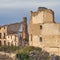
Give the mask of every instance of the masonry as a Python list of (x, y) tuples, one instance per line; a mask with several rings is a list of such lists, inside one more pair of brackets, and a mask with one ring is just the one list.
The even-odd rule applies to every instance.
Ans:
[[(20, 46), (18, 45), (22, 42), (19, 41), (25, 39), (28, 33), (27, 30), (27, 18), (25, 17), (24, 16), (21, 22), (9, 24), (0, 26), (0, 46)], [(20, 30), (21, 30), (21, 31), (20, 32)], [(22, 38), (22, 39), (21, 40), (21, 38)]]
[(54, 11), (50, 9), (43, 7), (39, 7), (37, 11), (35, 12), (31, 11), (30, 14), (30, 21), (28, 26), (29, 40), (29, 45), (31, 46), (40, 47), (44, 50), (50, 53), (51, 54), (59, 55), (60, 57), (60, 23), (56, 23), (54, 20)]

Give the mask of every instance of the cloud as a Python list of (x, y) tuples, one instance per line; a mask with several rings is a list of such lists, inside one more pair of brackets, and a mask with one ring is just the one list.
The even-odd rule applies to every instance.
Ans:
[(7, 9), (5, 8), (10, 9), (14, 9), (27, 8), (31, 8), (35, 7), (33, 8), (41, 6), (52, 7), (60, 6), (60, 1), (58, 1), (60, 0), (56, 1), (52, 0), (54, 1), (50, 0), (51, 1), (43, 0), (45, 1), (37, 0), (28, 0), (30, 1), (26, 0), (0, 0), (0, 9), (4, 9), (2, 8)]
[[(59, 10), (60, 12), (60, 7), (59, 9), (60, 5), (60, 0), (56, 1), (58, 0), (0, 0), (0, 20), (11, 20), (9, 21), (15, 20), (20, 20), (21, 17), (22, 19), (23, 16), (27, 16), (29, 19), (29, 14), (30, 10), (34, 10), (33, 11), (37, 9), (37, 8), (41, 6), (42, 8), (42, 6), (45, 7), (50, 8), (48, 9), (53, 9), (55, 12), (56, 20), (59, 21), (58, 19), (60, 19), (59, 15), (60, 16)], [(12, 17), (12, 18), (11, 19), (11, 17)], [(19, 18), (19, 19), (18, 19), (18, 18)]]

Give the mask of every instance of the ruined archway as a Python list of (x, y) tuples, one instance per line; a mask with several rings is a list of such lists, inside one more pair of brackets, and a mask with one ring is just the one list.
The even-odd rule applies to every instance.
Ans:
[(4, 41), (4, 46), (6, 46), (6, 41)]
[(11, 46), (13, 46), (13, 40), (11, 43)]

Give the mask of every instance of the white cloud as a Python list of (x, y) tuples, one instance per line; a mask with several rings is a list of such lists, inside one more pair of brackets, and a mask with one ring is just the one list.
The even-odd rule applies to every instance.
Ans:
[[(60, 17), (59, 16), (60, 16), (59, 10), (60, 11), (60, 8), (59, 8), (60, 7), (60, 0), (0, 0), (0, 16), (2, 16), (3, 19), (2, 20), (4, 19), (4, 20), (6, 20), (6, 18), (3, 18), (3, 15), (5, 17), (6, 16), (6, 17), (9, 16), (10, 18), (8, 18), (9, 19), (11, 18), (10, 15), (13, 17), (12, 15), (14, 15), (15, 16), (15, 14), (18, 15), (18, 14), (21, 14), (19, 16), (22, 17), (22, 16), (27, 15), (28, 18), (28, 15), (27, 14), (29, 14), (24, 11), (25, 8), (28, 11), (29, 8), (29, 11), (33, 9), (33, 11), (36, 10), (36, 8), (38, 8), (38, 7), (43, 6), (44, 7), (50, 8), (53, 9), (55, 11), (56, 20), (59, 20)], [(20, 10), (21, 8), (23, 11)], [(16, 13), (14, 14), (14, 13)], [(4, 15), (4, 14), (6, 14)], [(1, 17), (0, 18), (1, 19)], [(23, 11), (24, 11), (24, 12)], [(21, 12), (21, 13), (20, 12)], [(21, 15), (21, 16), (20, 16)]]
[(48, 0), (50, 1), (44, 0), (45, 1), (37, 0), (28, 0), (30, 1), (26, 0), (0, 0), (0, 9), (5, 8), (15, 9), (20, 8), (31, 8), (40, 6), (53, 7), (60, 6), (60, 1), (58, 1), (60, 0), (56, 1)]

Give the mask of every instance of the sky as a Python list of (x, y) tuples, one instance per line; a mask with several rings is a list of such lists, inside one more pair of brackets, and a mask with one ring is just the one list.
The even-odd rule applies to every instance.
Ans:
[(54, 13), (55, 17), (55, 21), (58, 22), (60, 22), (60, 0), (0, 0), (0, 25), (3, 25), (17, 22), (21, 22), (23, 17), (27, 17), (28, 23), (30, 19), (30, 11), (37, 11), (38, 7), (47, 7), (48, 9), (52, 9), (53, 10), (55, 14)]

